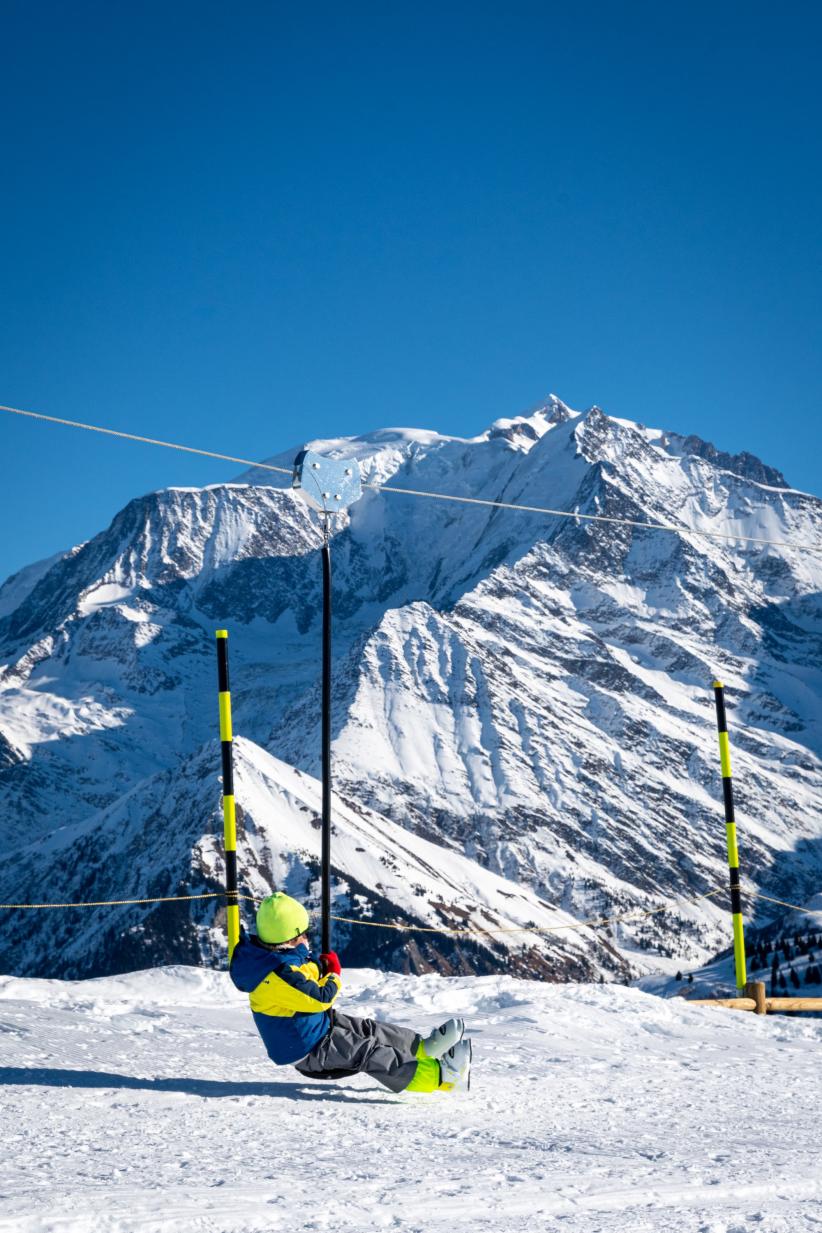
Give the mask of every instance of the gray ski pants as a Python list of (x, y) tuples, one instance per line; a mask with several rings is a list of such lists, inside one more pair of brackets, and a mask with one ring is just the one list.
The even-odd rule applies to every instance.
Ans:
[(414, 1077), (417, 1063), (417, 1050), (421, 1041), (421, 1035), (406, 1028), (369, 1019), (356, 1019), (332, 1009), (330, 1013), (332, 1023), (331, 1030), (309, 1055), (295, 1063), (295, 1068), (304, 1075), (321, 1079), (338, 1079), (358, 1073), (366, 1073), (395, 1093), (404, 1090)]

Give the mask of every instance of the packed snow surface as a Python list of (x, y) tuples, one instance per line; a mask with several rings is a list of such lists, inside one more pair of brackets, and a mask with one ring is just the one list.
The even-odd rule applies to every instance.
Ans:
[(465, 1016), (475, 1044), (474, 1082), (468, 1094), (392, 1095), (364, 1077), (334, 1084), (305, 1081), (295, 1071), (268, 1063), (245, 1002), (222, 972), (174, 966), (79, 983), (4, 977), (0, 983), (0, 1041), (5, 1133), (0, 1230), (18, 1233), (260, 1233), (279, 1230), (494, 1230), (550, 1229), (577, 1233), (699, 1230), (703, 1233), (794, 1233), (822, 1228), (822, 1170), (818, 1147), (818, 1080), (822, 1022), (695, 1007), (617, 985), (552, 985), (497, 977), (407, 977), (363, 969), (345, 974), (344, 1009), (426, 1029), (452, 1013)]

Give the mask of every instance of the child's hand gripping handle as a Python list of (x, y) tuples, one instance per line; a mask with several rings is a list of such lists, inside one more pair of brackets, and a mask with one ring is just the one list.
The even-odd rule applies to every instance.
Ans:
[(333, 973), (341, 976), (341, 967), (339, 959), (335, 952), (331, 951), (320, 955), (320, 959), (322, 974), (327, 975)]

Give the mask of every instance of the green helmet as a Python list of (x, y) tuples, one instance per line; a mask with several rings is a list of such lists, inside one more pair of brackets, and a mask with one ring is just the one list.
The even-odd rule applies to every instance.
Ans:
[(293, 898), (281, 892), (277, 892), (265, 898), (260, 905), (256, 915), (257, 934), (261, 941), (270, 944), (284, 943), (291, 940), (306, 932), (309, 926), (309, 915), (305, 908)]

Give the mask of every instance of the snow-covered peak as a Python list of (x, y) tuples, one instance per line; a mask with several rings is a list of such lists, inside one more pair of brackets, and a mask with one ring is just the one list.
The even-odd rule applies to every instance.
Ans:
[[(506, 441), (515, 449), (526, 450), (550, 429), (581, 414), (568, 408), (556, 395), (551, 394), (548, 399), (526, 414), (498, 419), (488, 428), (471, 437), (444, 434), (434, 430), (403, 427), (389, 427), (350, 437), (312, 439), (264, 460), (267, 465), (290, 469), (300, 448), (306, 448), (335, 459), (355, 459), (359, 462), (364, 479), (370, 483), (384, 483), (410, 465), (418, 464), (428, 457), (444, 450), (450, 459), (486, 447), (489, 442)], [(285, 485), (288, 479), (259, 467), (244, 471), (237, 479), (238, 483)]]
[[(325, 438), (312, 439), (264, 460), (267, 465), (290, 469), (299, 450), (305, 448), (334, 459), (358, 460), (364, 481), (370, 483), (382, 483), (391, 478), (411, 460), (425, 456), (447, 445), (466, 446), (482, 441), (485, 437), (465, 438), (445, 435), (433, 430), (396, 427), (381, 429), (351, 437)], [(288, 484), (288, 479), (261, 468), (251, 468), (236, 478), (238, 483), (284, 486)]]
[(545, 403), (540, 404), (529, 413), (514, 417), (497, 419), (483, 436), (484, 439), (505, 438), (516, 448), (526, 451), (552, 428), (580, 415), (579, 411), (573, 411), (555, 395), (551, 394)]

